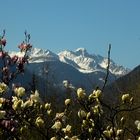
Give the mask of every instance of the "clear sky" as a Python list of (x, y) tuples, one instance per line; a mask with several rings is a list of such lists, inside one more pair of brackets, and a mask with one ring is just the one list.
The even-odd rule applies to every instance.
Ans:
[(82, 47), (86, 48), (89, 53), (99, 54), (103, 56), (107, 56), (108, 44), (110, 43), (112, 44), (111, 57), (115, 62), (131, 69), (140, 64), (140, 0), (0, 0), (0, 33), (4, 29), (6, 29), (7, 47), (8, 50), (17, 50), (16, 47), (24, 38), (24, 31), (27, 30), (31, 35), (31, 41), (34, 47), (48, 49), (56, 53), (66, 49), (70, 50), (74, 50), (77, 48)]

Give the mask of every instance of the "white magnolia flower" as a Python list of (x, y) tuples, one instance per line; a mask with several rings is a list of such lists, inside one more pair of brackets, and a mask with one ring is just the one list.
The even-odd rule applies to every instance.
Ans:
[(51, 106), (51, 104), (50, 103), (46, 103), (45, 105), (45, 109), (48, 110), (50, 110)]
[(87, 114), (86, 113), (84, 110), (79, 110), (78, 112), (78, 116), (79, 118), (83, 118), (86, 117)]
[(38, 127), (40, 127), (44, 125), (44, 121), (41, 117), (37, 117), (35, 123)]
[(4, 93), (7, 92), (8, 88), (8, 86), (3, 82), (1, 83), (0, 84), (0, 93)]
[(15, 94), (19, 97), (21, 97), (25, 95), (25, 88), (22, 87), (18, 87), (14, 89)]
[(66, 99), (65, 102), (65, 104), (66, 106), (70, 104), (71, 102), (71, 100), (70, 99)]
[(34, 102), (40, 102), (41, 100), (39, 96), (39, 93), (36, 89), (35, 93), (30, 95), (30, 99)]
[(121, 98), (123, 102), (125, 102), (129, 100), (130, 99), (130, 95), (128, 94), (123, 94)]
[(52, 129), (60, 130), (62, 127), (62, 123), (60, 121), (56, 121), (52, 127)]
[(61, 129), (65, 132), (63, 133), (71, 133), (71, 129), (73, 127), (71, 125), (67, 125), (66, 128)]
[(77, 94), (78, 98), (84, 98), (86, 95), (85, 90), (81, 89), (83, 88), (78, 88), (77, 90)]

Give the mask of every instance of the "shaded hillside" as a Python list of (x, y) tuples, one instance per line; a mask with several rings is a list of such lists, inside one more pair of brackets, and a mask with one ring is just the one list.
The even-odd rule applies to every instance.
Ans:
[(118, 98), (117, 97), (125, 93), (127, 93), (132, 94), (137, 102), (139, 102), (138, 99), (139, 101), (140, 93), (140, 65), (136, 67), (136, 68), (126, 75), (122, 77), (121, 77), (111, 84), (105, 88), (104, 95), (108, 100), (113, 101), (117, 101)]

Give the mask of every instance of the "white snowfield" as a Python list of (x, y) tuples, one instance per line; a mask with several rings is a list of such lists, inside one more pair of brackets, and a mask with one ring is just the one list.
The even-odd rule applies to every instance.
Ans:
[[(79, 72), (84, 73), (91, 73), (99, 71), (102, 72), (106, 72), (106, 70), (108, 63), (108, 59), (99, 55), (91, 54), (88, 53), (85, 48), (79, 48), (74, 51), (72, 51), (66, 50), (61, 52), (57, 54), (54, 53), (49, 50), (45, 50), (37, 48), (32, 48), (31, 52), (29, 54), (30, 59), (29, 60), (30, 63), (39, 63), (47, 61), (57, 61), (65, 63), (73, 67), (79, 71)], [(113, 74), (119, 76), (121, 76), (127, 74), (130, 70), (121, 66), (117, 64), (112, 60), (110, 62), (110, 67), (109, 71)], [(25, 54), (24, 53), (18, 52), (10, 52), (11, 57), (12, 56), (17, 55), (17, 56), (21, 57)]]

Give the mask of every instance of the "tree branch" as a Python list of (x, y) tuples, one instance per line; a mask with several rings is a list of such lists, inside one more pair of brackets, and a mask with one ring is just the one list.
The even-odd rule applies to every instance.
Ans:
[(108, 55), (108, 63), (106, 71), (106, 75), (104, 84), (101, 91), (103, 92), (105, 87), (106, 86), (109, 74), (110, 61), (110, 54), (111, 48), (111, 44), (109, 44)]

